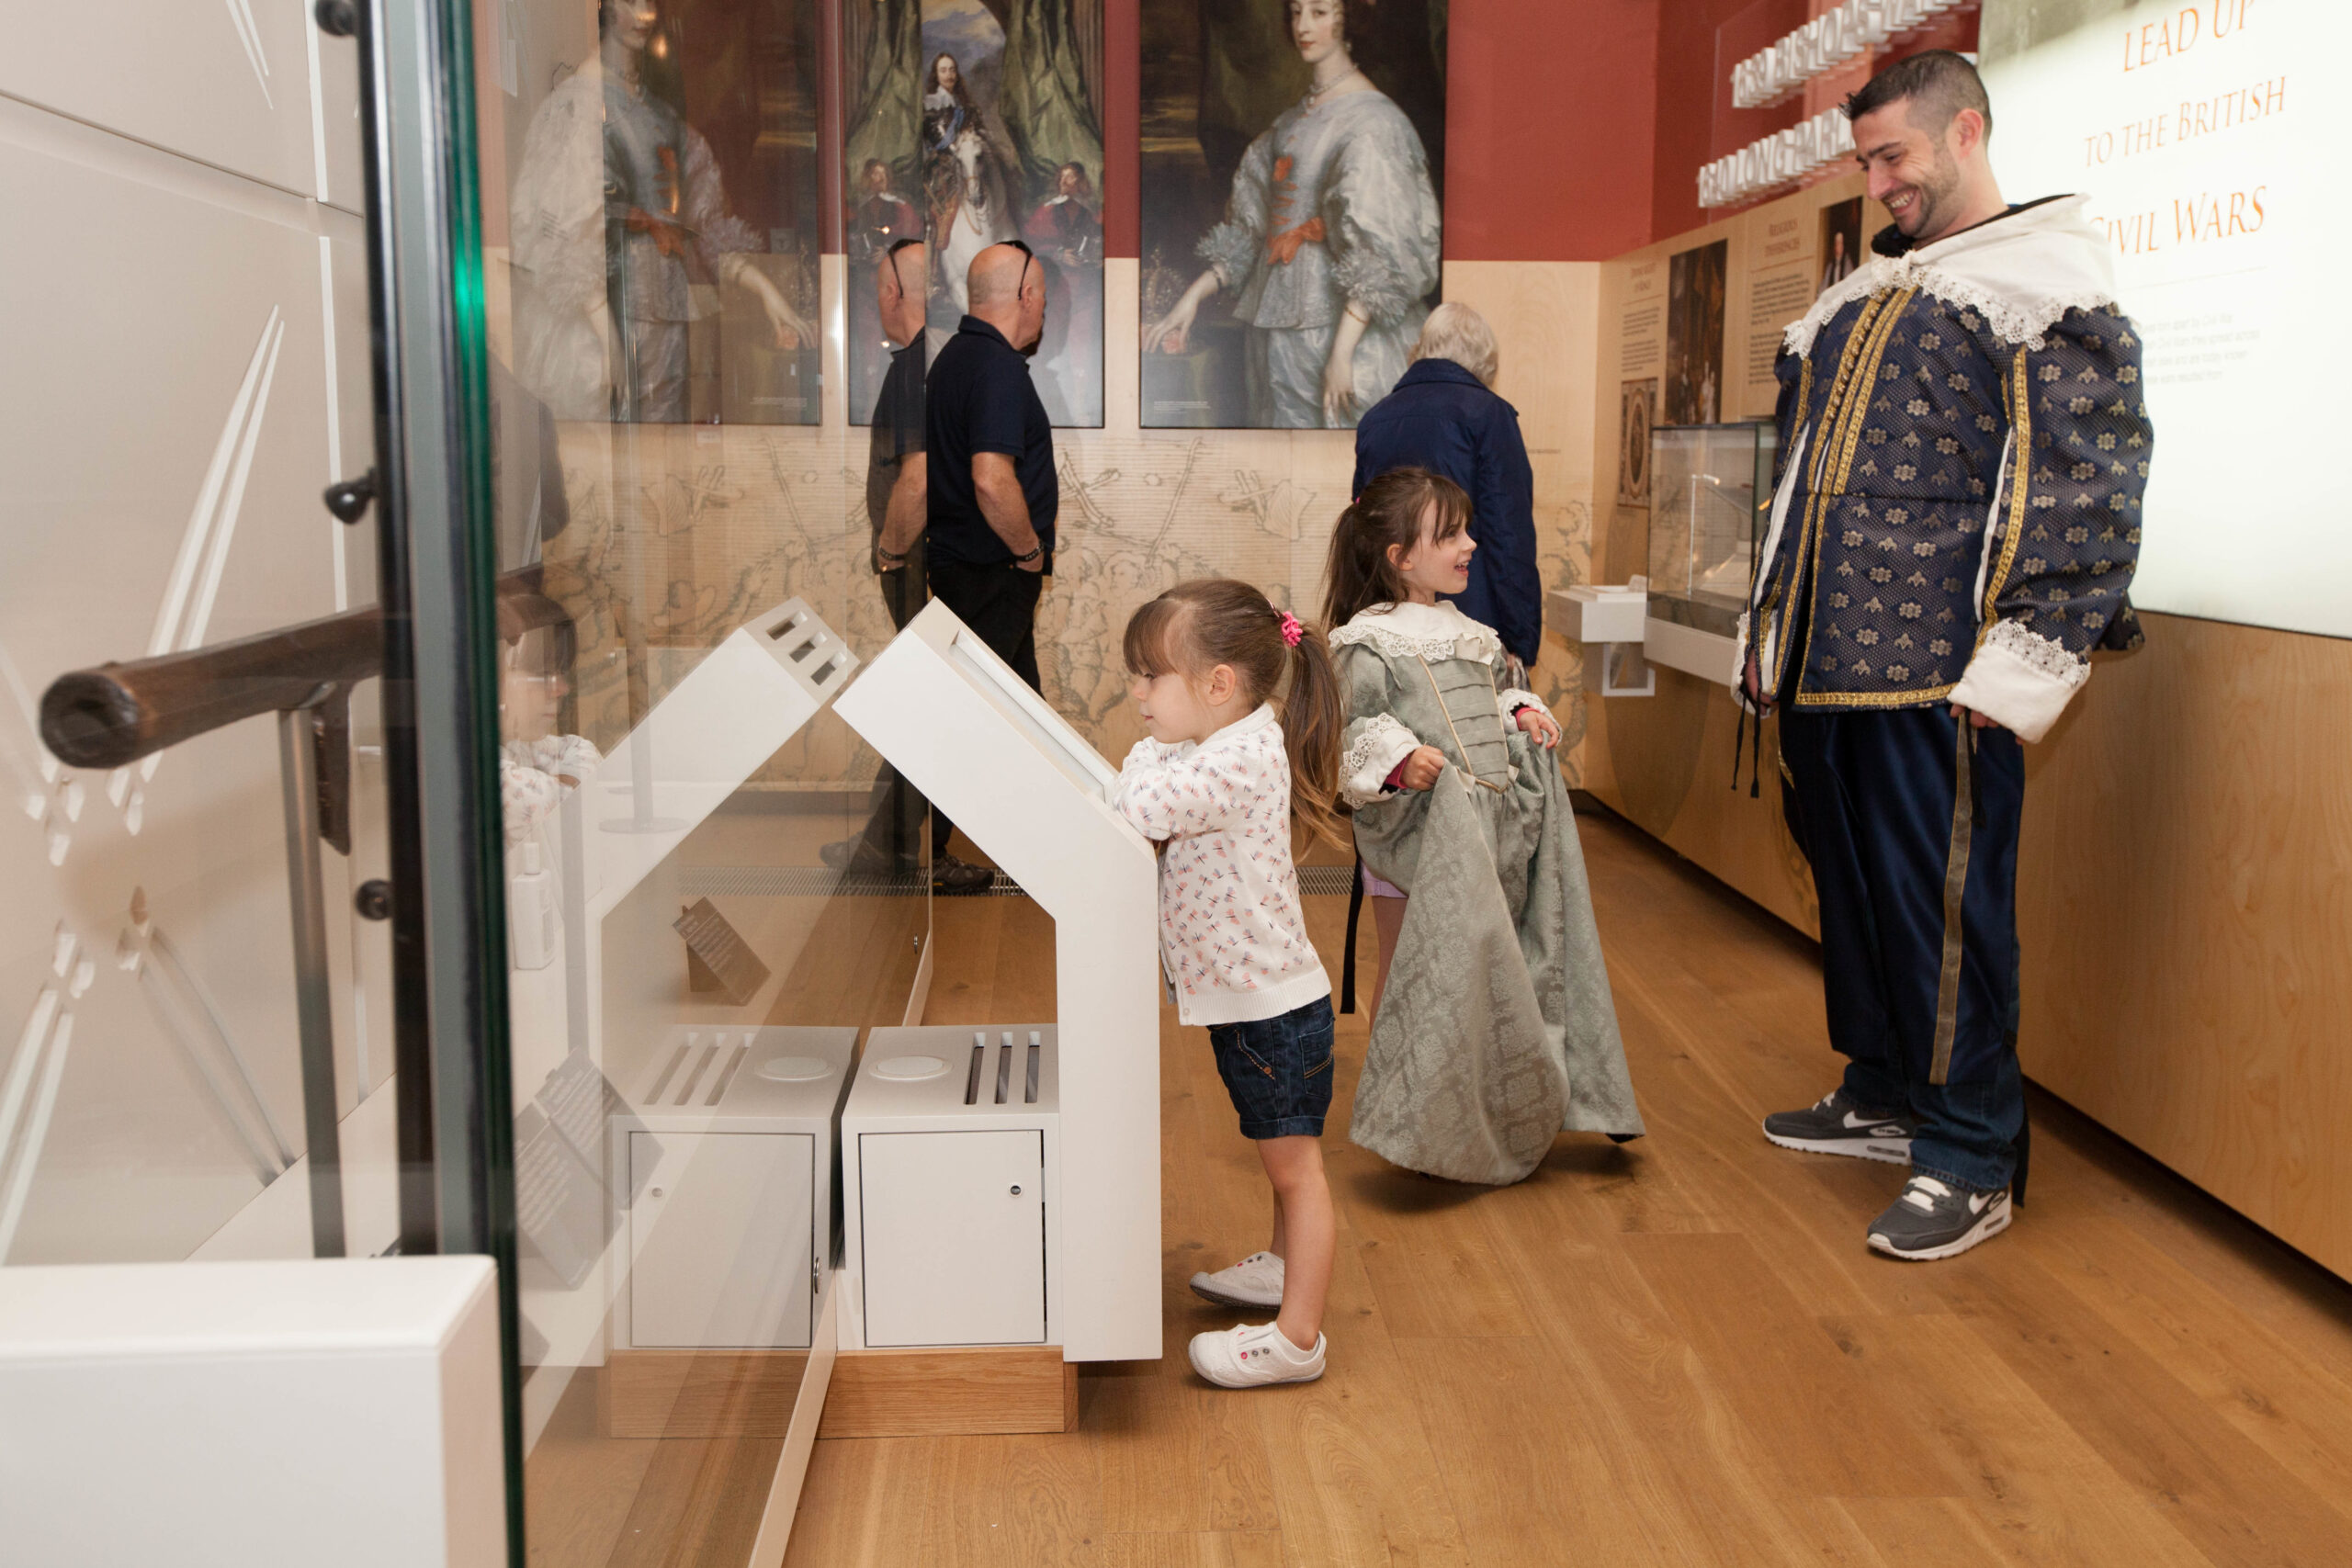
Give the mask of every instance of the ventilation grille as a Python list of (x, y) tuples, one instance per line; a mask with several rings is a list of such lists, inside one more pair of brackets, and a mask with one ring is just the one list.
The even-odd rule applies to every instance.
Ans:
[[(1042, 1032), (1030, 1030), (1025, 1045), (1017, 1044), (1012, 1031), (1000, 1032), (999, 1043), (991, 1046), (986, 1031), (975, 1031), (969, 1057), (964, 1102), (967, 1106), (1037, 1103), (1042, 1055)], [(1023, 1064), (1017, 1083), (1014, 1069), (1016, 1058)]]
[(749, 1055), (755, 1032), (749, 1030), (690, 1030), (656, 1071), (656, 1077), (642, 1104), (652, 1109), (708, 1108), (718, 1106)]

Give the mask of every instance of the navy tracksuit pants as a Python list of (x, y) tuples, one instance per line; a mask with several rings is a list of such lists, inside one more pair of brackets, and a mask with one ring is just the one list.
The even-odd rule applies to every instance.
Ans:
[(1804, 710), (1783, 704), (1778, 708), (1787, 820), (1813, 869), (1820, 909), (1827, 1025), (1833, 1047), (1849, 1058), (1844, 1087), (1867, 1110), (1909, 1112), (1918, 1123), (1911, 1149), (1914, 1170), (1976, 1189), (2023, 1188), (2026, 1112), (2016, 1044), (2018, 1002), (2015, 878), (2024, 779), (2022, 744), (2006, 729), (1971, 729), (1944, 705), (1889, 710)]

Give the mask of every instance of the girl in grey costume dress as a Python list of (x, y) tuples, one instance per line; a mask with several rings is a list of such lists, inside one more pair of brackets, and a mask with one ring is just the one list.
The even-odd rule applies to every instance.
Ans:
[(1330, 550), (1329, 638), (1347, 709), (1340, 784), (1365, 869), (1408, 895), (1351, 1116), (1351, 1139), (1395, 1164), (1453, 1180), (1504, 1185), (1532, 1174), (1562, 1130), (1603, 1133), (1623, 1142), (1645, 1132), (1625, 1064), (1571, 809), (1554, 752), (1559, 728), (1533, 694), (1499, 688), (1506, 658), (1495, 634), (1434, 597), (1467, 576), (1469, 502), (1456, 485), (1424, 470), (1404, 468), (1376, 478), (1342, 516)]

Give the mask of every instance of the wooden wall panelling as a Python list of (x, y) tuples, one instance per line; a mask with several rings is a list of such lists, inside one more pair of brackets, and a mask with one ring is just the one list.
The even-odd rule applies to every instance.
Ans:
[(2106, 660), (2048, 739), (2030, 749), (2019, 877), (2019, 933), (2024, 963), (2023, 1065), (2038, 1081), (2341, 1276), (2352, 1271), (2352, 641), (2153, 615), (2141, 653)]

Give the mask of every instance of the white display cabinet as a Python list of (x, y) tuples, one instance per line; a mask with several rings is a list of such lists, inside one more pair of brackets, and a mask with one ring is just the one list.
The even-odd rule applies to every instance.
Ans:
[[(529, 1243), (534, 1201), (561, 1207), (572, 1245), (551, 1269), (525, 1258), (520, 1304), (535, 1371), (524, 1387), (526, 1446), (545, 1431), (575, 1369), (604, 1365), (608, 1350), (672, 1346), (808, 1347), (811, 1257), (820, 1314), (830, 1224), (830, 1160), (814, 1148), (796, 1168), (778, 1145), (731, 1142), (746, 1131), (766, 1138), (814, 1132), (783, 1125), (817, 1089), (734, 1074), (718, 1106), (654, 1104), (653, 1084), (669, 1057), (679, 964), (673, 852), (844, 688), (858, 660), (803, 600), (791, 599), (745, 621), (671, 688), (565, 805), (570, 841), (551, 824), (544, 859), (564, 880), (561, 924), (578, 934), (543, 970), (516, 973), (514, 1022), (519, 1114), (542, 1111), (565, 1134), (555, 1153), (582, 1156), (583, 1179), (602, 1204), (594, 1227), (577, 1222), (578, 1193), (517, 1192)], [(640, 1270), (651, 1283), (645, 1301), (658, 1341), (638, 1339)], [(826, 1050), (764, 1043), (785, 1032), (760, 1030), (758, 1051), (825, 1057)], [(628, 1137), (614, 1100), (651, 1136), (642, 1144)], [(822, 1116), (828, 1120), (846, 1078), (846, 1055)]]
[(858, 1283), (843, 1299), (844, 1333), (865, 1348), (1053, 1343), (1062, 1257), (1046, 1244), (1061, 1200), (1058, 1051), (1056, 1026), (1040, 1024), (874, 1029), (841, 1121), (846, 1265)]
[(681, 1027), (670, 1031), (624, 1111), (609, 1118), (610, 1156), (629, 1267), (613, 1308), (616, 1348), (808, 1348), (829, 1269), (835, 1121), (855, 1052), (855, 1028)]
[[(1057, 1173), (1040, 1213), (1050, 1314), (1043, 1333), (1070, 1361), (1156, 1359), (1161, 1354), (1159, 1022), (1156, 861), (1150, 844), (1107, 804), (1117, 772), (945, 606), (933, 601), (835, 702), (835, 709), (1055, 919)], [(960, 1166), (942, 1150), (891, 1166), (890, 1181), (928, 1182), (933, 1203), (980, 1202), (999, 1171), (975, 1152)], [(956, 1297), (944, 1292), (904, 1320), (933, 1344), (977, 1343), (978, 1308), (957, 1323)], [(843, 1348), (867, 1348), (864, 1321), (844, 1314)], [(989, 1021), (990, 1039), (1011, 1029), (1024, 1050), (1031, 1024)], [(861, 1280), (847, 1293), (876, 1299)], [(962, 1028), (966, 1056), (976, 1021)]]

